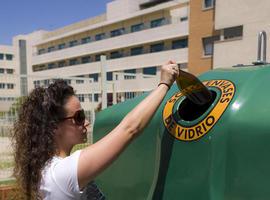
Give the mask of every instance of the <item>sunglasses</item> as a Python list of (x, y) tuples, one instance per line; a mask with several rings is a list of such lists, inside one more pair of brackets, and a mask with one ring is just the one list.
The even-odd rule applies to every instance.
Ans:
[(63, 118), (63, 120), (69, 119), (73, 119), (75, 123), (75, 124), (79, 126), (84, 125), (85, 121), (85, 114), (83, 109), (76, 111), (73, 116)]

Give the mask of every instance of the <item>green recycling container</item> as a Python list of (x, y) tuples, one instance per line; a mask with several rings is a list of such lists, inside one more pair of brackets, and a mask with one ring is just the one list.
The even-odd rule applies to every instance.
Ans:
[[(248, 66), (226, 69), (215, 69), (198, 77), (211, 91), (213, 98), (209, 105), (202, 107), (194, 106), (179, 90), (177, 85), (173, 85), (153, 118), (141, 135), (132, 142), (113, 164), (97, 177), (96, 181), (107, 198), (111, 200), (204, 200), (270, 200), (270, 194), (270, 69), (270, 65), (263, 65), (259, 66)], [(93, 137), (95, 142), (110, 132), (113, 128), (117, 126), (127, 113), (148, 95), (143, 95), (108, 108), (97, 114), (94, 129)], [(107, 151), (111, 151), (109, 145)]]

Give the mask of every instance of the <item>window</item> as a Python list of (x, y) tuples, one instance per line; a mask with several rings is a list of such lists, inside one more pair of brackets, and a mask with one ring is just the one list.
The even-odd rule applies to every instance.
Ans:
[(13, 97), (7, 97), (7, 100), (10, 101), (15, 101), (15, 98)]
[(34, 72), (42, 70), (38, 67), (40, 66), (35, 65), (37, 66), (32, 66), (32, 69)]
[(4, 58), (4, 54), (0, 53), (0, 60), (3, 60)]
[(161, 26), (165, 24), (165, 18), (159, 18), (161, 19), (152, 20), (151, 23), (151, 28), (153, 28)]
[(71, 41), (69, 43), (69, 47), (72, 47), (78, 45), (78, 41), (76, 40)]
[(203, 41), (204, 55), (207, 56), (213, 55), (213, 49), (214, 41), (215, 41), (219, 40), (219, 36), (214, 36), (210, 37), (204, 38), (201, 40)]
[(143, 68), (143, 74), (148, 75), (156, 75), (157, 69), (156, 67), (146, 67), (148, 68)]
[(91, 57), (90, 56), (86, 56), (81, 58), (81, 61), (84, 65), (84, 63), (88, 63), (91, 62)]
[(136, 76), (134, 75), (124, 75), (124, 80), (136, 79)]
[(157, 52), (165, 50), (164, 49), (164, 43), (157, 43), (159, 44), (154, 44), (150, 46), (150, 52)]
[(181, 40), (176, 40), (172, 41), (172, 49), (185, 48), (188, 46), (188, 39), (179, 39)]
[(52, 63), (48, 64), (48, 69), (52, 69), (55, 68), (55, 63)]
[(13, 55), (11, 54), (6, 54), (6, 60), (12, 60), (13, 59)]
[(94, 101), (97, 102), (98, 102), (99, 96), (100, 95), (96, 93), (95, 95), (94, 93)]
[(92, 103), (92, 94), (88, 94), (87, 96), (90, 103), (91, 101)]
[(237, 37), (242, 37), (243, 33), (243, 26), (238, 26), (236, 27), (228, 28), (224, 29), (224, 39), (229, 39)]
[(62, 61), (58, 62), (58, 67), (60, 68), (65, 66), (66, 64), (66, 62), (65, 61)]
[(131, 54), (131, 56), (143, 54), (143, 47), (142, 46), (140, 47), (131, 48), (130, 56)]
[(70, 85), (71, 84), (71, 80), (69, 79), (64, 79), (65, 82)]
[(112, 72), (108, 72), (107, 71), (106, 76), (107, 81), (112, 81), (113, 79), (113, 73)]
[(131, 32), (135, 32), (143, 30), (144, 26), (144, 24), (142, 23), (134, 25), (131, 26)]
[(119, 29), (118, 29), (111, 31), (111, 35), (110, 33), (111, 37), (113, 37), (118, 36), (124, 34), (125, 32), (125, 28), (121, 28)]
[(46, 66), (44, 65), (39, 65), (39, 69), (41, 70), (45, 70), (46, 68)]
[(210, 8), (214, 7), (215, 1), (216, 0), (203, 0), (203, 8), (205, 9), (206, 8)]
[(113, 105), (113, 93), (107, 93), (107, 105), (108, 107)]
[(135, 79), (136, 77), (135, 73), (136, 75), (136, 69), (127, 69), (129, 70), (124, 70), (124, 73), (133, 74), (135, 75), (124, 75), (124, 78), (125, 80), (130, 79)]
[(95, 37), (96, 42), (97, 41), (100, 40), (105, 39), (105, 33), (99, 33), (101, 34), (97, 34)]
[(3, 74), (4, 73), (4, 69), (2, 68), (0, 68), (0, 74)]
[(55, 50), (55, 47), (53, 46), (49, 47), (48, 48), (48, 52), (51, 52)]
[(65, 48), (65, 43), (60, 44), (58, 46), (59, 51), (60, 50)]
[(131, 99), (135, 97), (136, 95), (135, 94), (137, 93), (133, 92), (125, 92), (124, 95), (125, 99)]
[(37, 81), (34, 81), (34, 88), (40, 87), (39, 86), (39, 84), (38, 86)]
[(77, 96), (80, 102), (84, 102), (84, 94), (77, 94)]
[(110, 58), (113, 59), (122, 57), (122, 53), (119, 52), (119, 51), (115, 51), (110, 53)]
[(129, 73), (136, 74), (136, 69), (127, 69), (129, 70), (124, 70), (124, 73)]
[(84, 44), (92, 42), (91, 41), (91, 37), (86, 37), (81, 39), (81, 44)]
[(5, 87), (5, 83), (0, 83), (0, 89), (4, 89)]
[(183, 16), (185, 17), (181, 17), (180, 20), (181, 22), (186, 21), (188, 20), (188, 16)]
[(7, 74), (13, 74), (14, 73), (14, 69), (6, 69)]
[(36, 81), (34, 81), (34, 87), (36, 88), (40, 86), (40, 81), (38, 80)]
[(84, 80), (76, 80), (76, 84), (83, 84), (84, 82)]
[(90, 74), (89, 77), (90, 78), (94, 79), (94, 82), (98, 82), (98, 73), (94, 73), (96, 74)]
[(95, 61), (100, 61), (101, 57), (101, 54), (99, 54), (95, 56)]
[(38, 55), (44, 54), (45, 53), (45, 49), (39, 49), (38, 51)]
[(74, 65), (78, 64), (78, 60), (76, 59), (72, 59), (70, 60), (69, 61), (69, 65)]
[(35, 72), (36, 71), (40, 71), (41, 70), (39, 66), (37, 64), (36, 66), (32, 66), (32, 70)]
[(50, 82), (50, 80), (46, 79), (47, 80), (43, 80), (43, 85), (46, 87), (48, 87)]
[(14, 84), (10, 83), (7, 83), (7, 89), (14, 89)]

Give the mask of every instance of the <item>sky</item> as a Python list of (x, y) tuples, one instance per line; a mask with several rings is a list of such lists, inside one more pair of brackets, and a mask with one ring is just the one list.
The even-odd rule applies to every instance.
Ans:
[(12, 38), (17, 35), (23, 34), (27, 34), (40, 29), (49, 31), (86, 19), (102, 14), (106, 12), (106, 3), (113, 1), (111, 0), (7, 0), (3, 1), (0, 1), (1, 3), (0, 20), (1, 18), (0, 27), (0, 45), (12, 45)]

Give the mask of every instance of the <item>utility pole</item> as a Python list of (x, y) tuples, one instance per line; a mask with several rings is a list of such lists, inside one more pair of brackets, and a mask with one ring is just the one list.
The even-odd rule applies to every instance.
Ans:
[(105, 55), (101, 55), (101, 90), (102, 106), (102, 110), (106, 108), (107, 108), (107, 84), (106, 86), (107, 78), (107, 68), (106, 57)]

